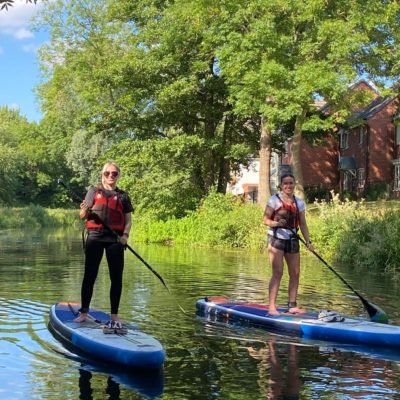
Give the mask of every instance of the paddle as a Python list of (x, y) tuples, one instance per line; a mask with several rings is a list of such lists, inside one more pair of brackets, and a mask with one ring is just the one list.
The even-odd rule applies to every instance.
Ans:
[[(310, 250), (317, 258), (337, 276), (362, 302), (366, 310), (370, 317), (371, 321), (375, 322), (384, 323), (388, 323), (388, 317), (386, 313), (379, 307), (372, 303), (368, 301), (353, 288), (340, 274), (336, 271), (315, 251)], [(305, 240), (299, 236), (296, 232), (289, 228), (284, 228), (289, 230), (307, 247)]]
[[(127, 244), (126, 243), (126, 247), (146, 266), (161, 282), (166, 289), (171, 294), (169, 289), (161, 275), (150, 266), (132, 247)], [(98, 215), (89, 208), (88, 210), (91, 214), (93, 218), (112, 234), (118, 242), (119, 238), (118, 233), (113, 230), (106, 224), (104, 222)], [(65, 188), (71, 195), (74, 200), (80, 204), (83, 200), (75, 193), (64, 183), (62, 179), (57, 179), (57, 183)], [(179, 308), (185, 313), (186, 313), (184, 309), (178, 304)]]

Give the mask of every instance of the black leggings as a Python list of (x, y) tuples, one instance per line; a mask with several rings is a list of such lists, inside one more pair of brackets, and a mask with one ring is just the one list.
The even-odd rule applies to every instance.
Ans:
[(118, 312), (122, 289), (122, 281), (124, 265), (124, 247), (118, 242), (102, 242), (89, 237), (86, 242), (85, 249), (85, 268), (84, 277), (81, 290), (81, 312), (88, 312), (93, 292), (94, 285), (98, 274), (100, 264), (105, 249), (111, 283), (110, 292), (111, 314), (117, 314)]

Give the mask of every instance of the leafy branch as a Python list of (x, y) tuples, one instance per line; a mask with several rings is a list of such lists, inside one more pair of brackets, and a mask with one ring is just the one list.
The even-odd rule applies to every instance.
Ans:
[[(14, 0), (0, 0), (0, 6), (1, 4), (0, 10), (2, 10), (4, 9), (8, 11), (8, 7), (9, 7), (13, 6), (14, 2)], [(37, 2), (37, 0), (26, 0), (26, 3), (36, 4)]]

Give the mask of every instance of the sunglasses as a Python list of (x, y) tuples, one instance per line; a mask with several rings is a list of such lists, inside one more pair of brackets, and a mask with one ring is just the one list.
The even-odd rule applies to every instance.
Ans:
[(105, 177), (109, 177), (111, 175), (112, 177), (116, 177), (120, 174), (119, 173), (118, 171), (104, 171), (103, 174)]

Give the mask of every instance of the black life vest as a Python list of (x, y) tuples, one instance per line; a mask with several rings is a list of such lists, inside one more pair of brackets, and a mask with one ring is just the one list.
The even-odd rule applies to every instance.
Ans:
[[(117, 190), (110, 196), (106, 196), (105, 192), (101, 188), (97, 188), (94, 194), (94, 202), (91, 210), (111, 229), (118, 232), (122, 232), (125, 227), (125, 216), (123, 208), (122, 193)], [(100, 230), (104, 228), (103, 224), (96, 220), (96, 217), (91, 217), (90, 214), (85, 224), (87, 229), (95, 229)]]

